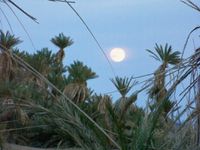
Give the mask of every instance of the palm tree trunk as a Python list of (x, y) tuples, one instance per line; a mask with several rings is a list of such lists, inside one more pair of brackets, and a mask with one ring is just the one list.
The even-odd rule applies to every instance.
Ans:
[(158, 92), (156, 97), (157, 97), (156, 101), (159, 102), (164, 98), (166, 93), (165, 88), (165, 73), (166, 65), (165, 63), (160, 66), (155, 74), (155, 85), (159, 91)]
[(0, 81), (9, 81), (12, 74), (13, 66), (12, 60), (10, 54), (8, 53), (1, 53), (0, 56)]
[(64, 49), (60, 49), (57, 53), (56, 55), (56, 59), (57, 63), (61, 63), (63, 61), (65, 54)]

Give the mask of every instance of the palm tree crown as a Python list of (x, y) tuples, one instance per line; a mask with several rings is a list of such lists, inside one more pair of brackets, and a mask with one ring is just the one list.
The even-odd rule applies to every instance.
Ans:
[(69, 73), (69, 80), (70, 80), (74, 83), (86, 83), (87, 80), (93, 79), (98, 77), (95, 72), (92, 71), (91, 68), (90, 68), (82, 63), (83, 62), (78, 61), (74, 61), (74, 63), (67, 67), (67, 69)]
[(134, 105), (133, 104), (137, 99), (137, 93), (133, 92), (135, 93), (131, 94), (131, 96), (127, 97), (127, 95), (128, 93), (137, 82), (132, 80), (134, 78), (123, 77), (125, 78), (117, 77), (113, 78), (115, 79), (111, 79), (112, 83), (114, 84), (118, 91), (121, 95), (121, 97), (115, 102), (114, 107), (115, 112), (119, 114), (119, 121), (121, 121), (124, 117), (124, 116), (127, 112), (128, 110), (132, 110), (134, 109)]
[(132, 84), (132, 78), (123, 77), (125, 78), (117, 77), (113, 78), (115, 79), (111, 79), (112, 82), (117, 89), (123, 98), (124, 97), (127, 95), (128, 91), (129, 92), (136, 82), (135, 80)]
[(16, 38), (13, 34), (12, 36), (8, 30), (5, 34), (1, 29), (0, 31), (0, 45), (4, 47), (5, 48), (10, 49), (17, 45), (18, 44), (22, 42), (22, 41), (18, 39), (20, 38)]
[(81, 62), (79, 61), (75, 61), (74, 63), (67, 67), (67, 70), (69, 74), (68, 76), (69, 84), (66, 85), (64, 90), (64, 94), (74, 101), (76, 103), (82, 102), (86, 100), (86, 99), (89, 95), (89, 91), (87, 85), (87, 80), (93, 79), (97, 77), (98, 77), (95, 72), (92, 71), (91, 68), (88, 67)]
[(180, 58), (180, 54), (182, 54), (178, 51), (172, 52), (172, 46), (168, 46), (168, 44), (165, 44), (165, 47), (164, 47), (161, 45), (156, 44), (155, 49), (156, 53), (151, 50), (147, 49), (147, 50), (151, 55), (151, 56), (157, 60), (162, 62), (162, 63), (167, 65), (168, 64), (174, 65), (180, 63), (181, 59)]
[(67, 37), (62, 33), (58, 34), (60, 35), (54, 37), (54, 38), (51, 39), (51, 42), (61, 49), (63, 49), (67, 47), (72, 45), (73, 44), (73, 40), (71, 39), (69, 38), (71, 37)]
[(73, 40), (71, 39), (69, 38), (71, 37), (67, 37), (62, 33), (58, 34), (60, 35), (54, 37), (54, 38), (51, 39), (51, 42), (55, 45), (60, 48), (60, 49), (57, 54), (57, 58), (56, 58), (58, 62), (61, 62), (63, 59), (65, 55), (64, 48), (65, 48), (72, 45), (73, 44)]

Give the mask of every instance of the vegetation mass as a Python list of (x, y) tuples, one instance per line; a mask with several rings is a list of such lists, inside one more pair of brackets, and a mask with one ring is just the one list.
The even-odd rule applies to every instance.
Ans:
[[(153, 50), (147, 49), (147, 53), (156, 60), (160, 62), (160, 65), (147, 81), (140, 82), (134, 77), (113, 77), (110, 82), (115, 86), (121, 96), (115, 102), (109, 94), (98, 94), (88, 86), (88, 81), (99, 77), (90, 67), (77, 59), (71, 64), (66, 66), (63, 62), (64, 57), (67, 56), (66, 51), (74, 42), (71, 38), (61, 33), (49, 40), (59, 49), (54, 53), (48, 48), (41, 49), (32, 54), (18, 49), (17, 45), (23, 41), (8, 31), (5, 32), (1, 30), (0, 33), (0, 144), (2, 148), (5, 143), (11, 143), (33, 147), (44, 148), (73, 148), (89, 150), (196, 150), (200, 150), (200, 118), (199, 114), (200, 104), (200, 79), (199, 75), (200, 55), (200, 49), (196, 49), (193, 55), (187, 58), (183, 58), (183, 53), (175, 50), (168, 44), (162, 45), (156, 44)], [(174, 96), (180, 84), (191, 78), (191, 82), (186, 82), (187, 86), (177, 98)], [(137, 96), (142, 93), (147, 93), (146, 106), (142, 107), (137, 106), (136, 101), (145, 100)], [(193, 92), (191, 91), (195, 91), (185, 106), (180, 107), (180, 102)], [(199, 6), (188, 0), (183, 2), (199, 11)], [(141, 89), (133, 90), (137, 84), (142, 84)], [(196, 27), (190, 34), (198, 29)]]

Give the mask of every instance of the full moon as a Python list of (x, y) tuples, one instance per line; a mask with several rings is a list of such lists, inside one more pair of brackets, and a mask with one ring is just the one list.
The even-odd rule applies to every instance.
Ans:
[(112, 60), (116, 62), (120, 62), (124, 60), (126, 56), (125, 50), (121, 48), (115, 48), (110, 51), (110, 56)]

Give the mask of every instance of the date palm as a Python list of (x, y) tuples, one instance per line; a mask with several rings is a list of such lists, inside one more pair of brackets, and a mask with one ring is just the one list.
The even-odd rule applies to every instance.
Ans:
[(155, 78), (154, 85), (150, 92), (153, 95), (151, 96), (156, 96), (156, 100), (159, 101), (164, 97), (166, 93), (165, 82), (166, 69), (168, 66), (169, 65), (176, 65), (181, 62), (180, 56), (180, 52), (178, 51), (173, 52), (173, 51), (172, 47), (167, 44), (166, 43), (164, 47), (161, 45), (155, 44), (157, 45), (153, 48), (155, 49), (154, 51), (147, 49), (147, 50), (155, 60), (159, 61), (162, 63), (159, 67), (154, 74)]
[(13, 35), (12, 36), (8, 30), (5, 34), (1, 29), (0, 31), (0, 62), (0, 80), (2, 81), (9, 80), (13, 77), (14, 67), (14, 63), (12, 59), (11, 52), (13, 47), (20, 43), (21, 43), (21, 41)]
[(124, 77), (125, 78), (118, 77), (113, 78), (115, 79), (111, 79), (112, 82), (117, 89), (118, 91), (121, 95), (121, 97), (116, 102), (114, 108), (115, 109), (118, 114), (119, 112), (119, 120), (122, 120), (128, 110), (134, 110), (134, 106), (132, 105), (137, 99), (137, 94), (133, 93), (132, 95), (128, 97), (127, 95), (128, 93), (136, 83), (136, 81), (132, 82), (132, 78)]
[(120, 93), (123, 98), (125, 98), (128, 93), (131, 89), (133, 87), (134, 83), (132, 83), (132, 79), (131, 78), (123, 77), (125, 78), (118, 77), (113, 78), (115, 79), (111, 79), (111, 81), (117, 89), (119, 93)]
[(95, 72), (92, 71), (91, 68), (88, 67), (81, 62), (79, 61), (75, 61), (74, 63), (67, 67), (67, 70), (69, 74), (68, 79), (70, 83), (69, 84), (65, 86), (64, 93), (70, 98), (76, 102), (74, 103), (78, 103), (84, 101), (87, 97), (89, 92), (87, 86), (87, 81), (91, 79), (97, 78), (98, 77)]
[[(54, 64), (54, 60), (55, 56), (48, 48), (44, 48), (40, 50), (33, 54), (26, 54), (25, 57), (25, 61), (28, 63), (35, 69), (39, 72), (45, 77), (47, 78), (50, 73), (53, 72), (53, 68), (52, 65)], [(26, 80), (29, 82), (34, 82), (40, 87), (45, 88), (45, 85), (43, 80), (33, 75), (26, 71), (22, 74), (26, 75)]]
[(54, 38), (51, 39), (51, 42), (56, 46), (60, 48), (60, 49), (57, 53), (56, 60), (58, 63), (62, 61), (65, 55), (64, 49), (67, 47), (71, 46), (73, 44), (73, 40), (69, 38), (71, 37), (67, 37), (62, 33), (58, 34), (60, 35), (54, 37)]

